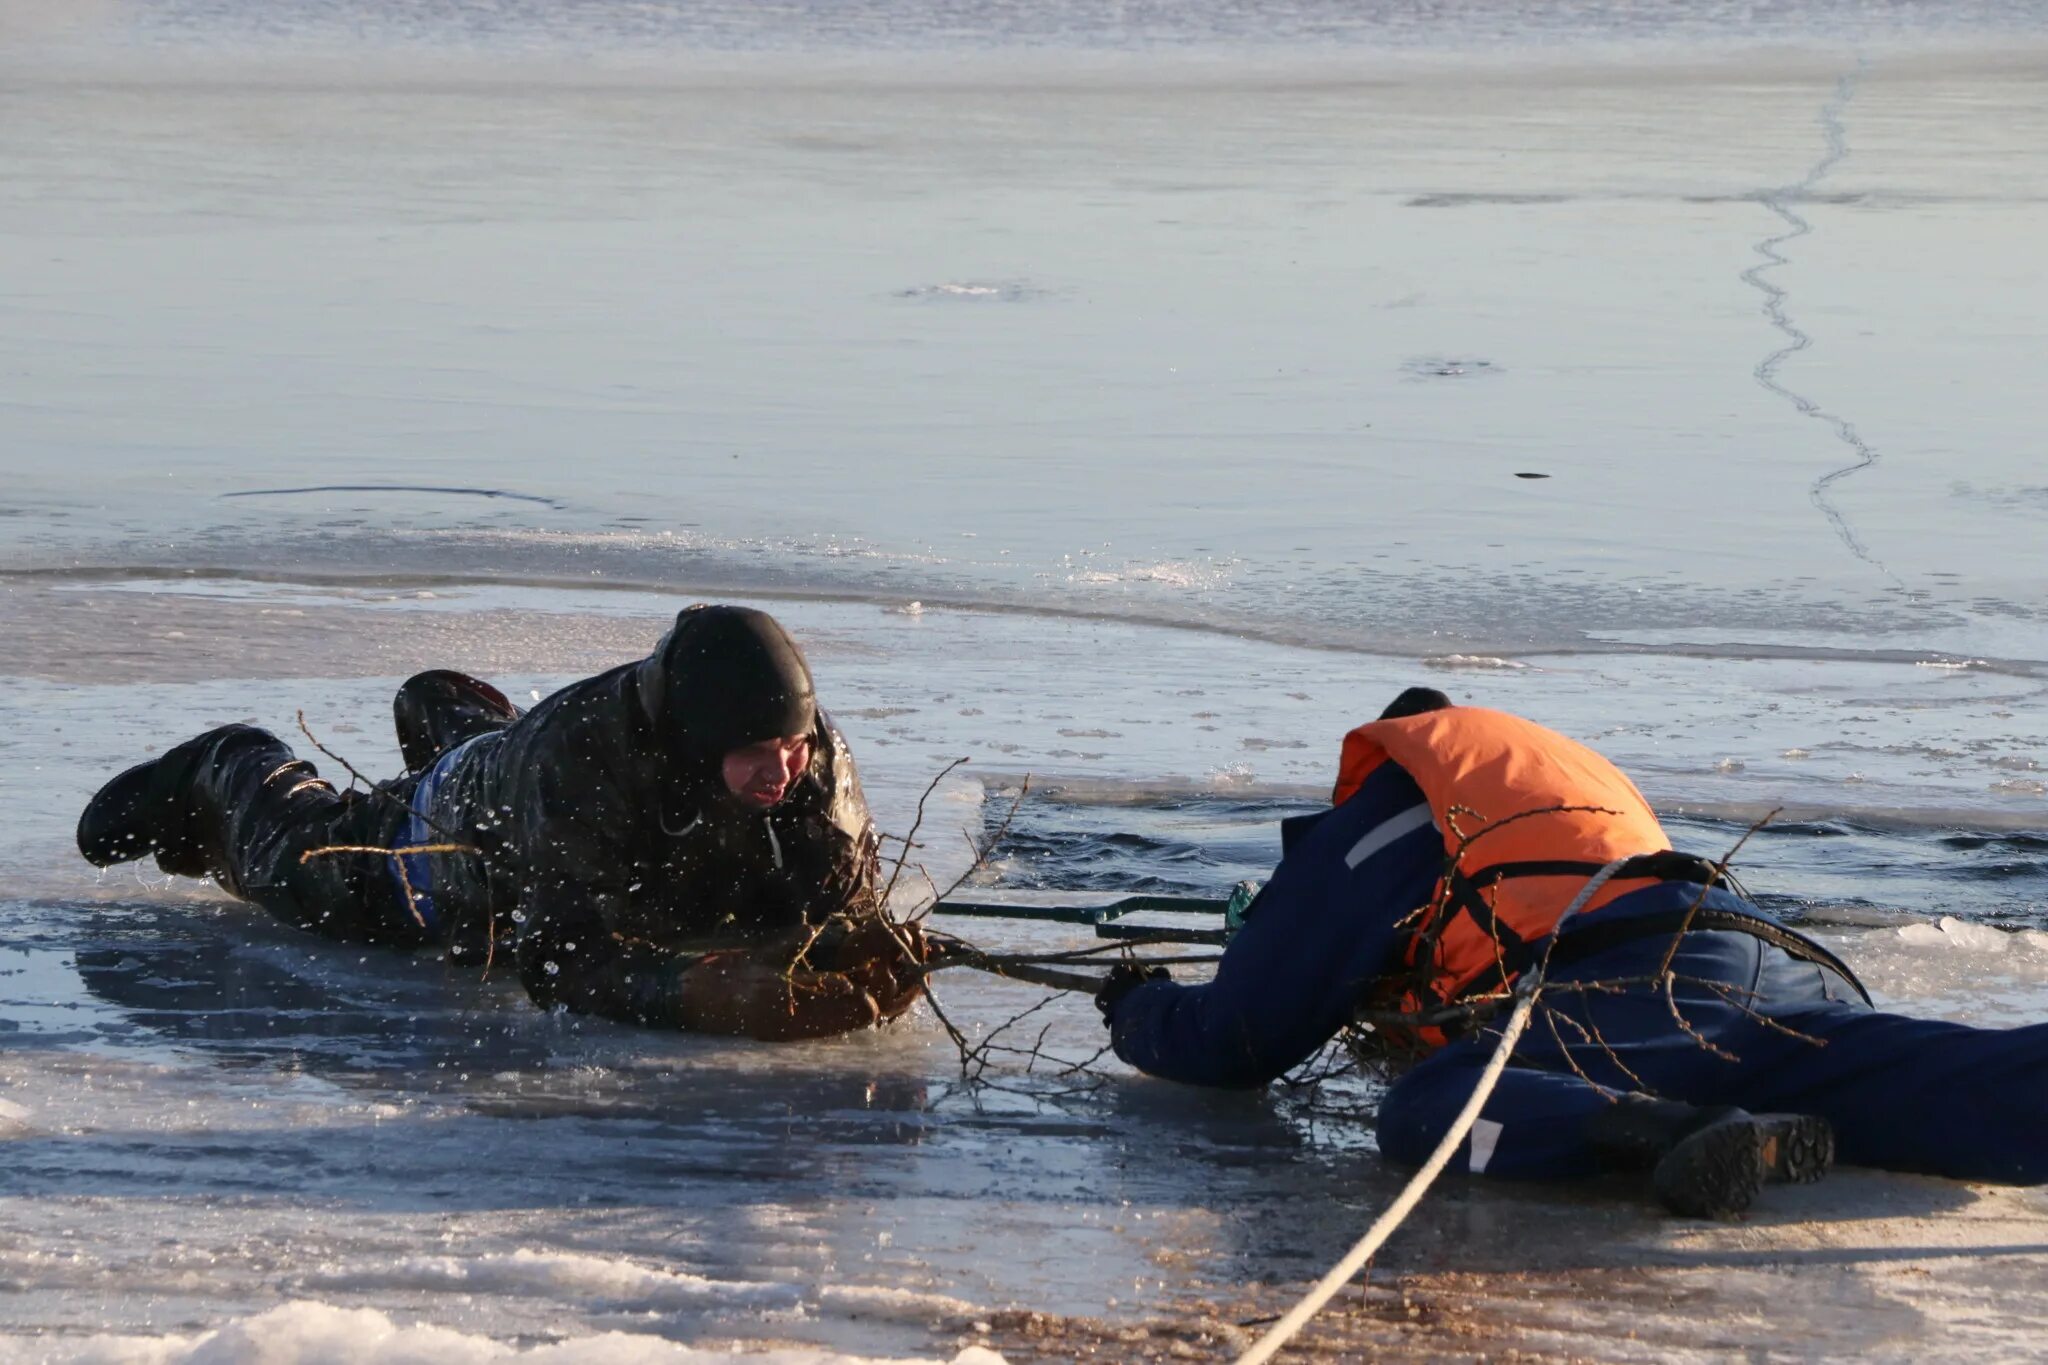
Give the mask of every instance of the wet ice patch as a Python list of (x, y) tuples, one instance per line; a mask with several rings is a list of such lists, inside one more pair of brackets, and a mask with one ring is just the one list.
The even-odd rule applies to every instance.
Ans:
[(1419, 380), (1466, 377), (1504, 373), (1503, 368), (1485, 359), (1442, 356), (1417, 356), (1403, 363), (1401, 370), (1408, 377)]
[(1551, 204), (1567, 202), (1572, 196), (1558, 193), (1512, 192), (1443, 192), (1417, 195), (1405, 200), (1405, 206), (1413, 208), (1452, 208), (1479, 205), (1497, 205), (1518, 206)]
[(1204, 783), (1210, 789), (1220, 791), (1234, 791), (1248, 789), (1256, 783), (1256, 772), (1249, 763), (1232, 763), (1213, 768), (1204, 776)]
[(1014, 302), (1042, 296), (1048, 291), (1023, 280), (1007, 280), (985, 281), (968, 280), (936, 283), (905, 288), (895, 291), (896, 298), (921, 301)]
[(817, 1302), (823, 1308), (851, 1316), (915, 1323), (958, 1323), (986, 1310), (954, 1296), (877, 1286), (831, 1285), (818, 1289)]
[(1944, 916), (1893, 928), (1819, 936), (1851, 964), (1882, 1008), (1988, 1026), (2013, 1026), (2037, 1022), (2048, 1007), (2048, 931), (2010, 930)]
[[(700, 1349), (642, 1333), (607, 1332), (525, 1347), (430, 1324), (402, 1326), (375, 1309), (345, 1309), (319, 1302), (299, 1301), (193, 1336), (98, 1335), (71, 1340), (0, 1336), (0, 1360), (32, 1360), (62, 1365), (256, 1365), (292, 1361), (349, 1362), (353, 1365), (482, 1365), (486, 1362), (521, 1361), (541, 1365), (791, 1365), (864, 1365), (884, 1359), (809, 1348), (787, 1348), (762, 1351)], [(969, 1347), (946, 1359), (953, 1365), (1003, 1365), (1003, 1357), (982, 1347)], [(940, 1364), (936, 1358), (895, 1358), (897, 1365)]]
[(1897, 930), (1899, 941), (1917, 946), (1946, 947), (1974, 954), (2002, 955), (2012, 953), (2036, 955), (2048, 963), (2048, 955), (2038, 934), (2013, 934), (1989, 926), (1969, 923), (1950, 916), (1945, 916), (1935, 922), (1911, 925)]
[(1228, 581), (1229, 571), (1225, 565), (1184, 560), (1173, 560), (1149, 564), (1135, 563), (1119, 569), (1093, 568), (1076, 571), (1069, 575), (1069, 581), (1078, 585), (1150, 584), (1179, 589), (1212, 589)]
[(796, 1285), (773, 1282), (725, 1281), (613, 1259), (568, 1252), (542, 1252), (524, 1248), (508, 1253), (473, 1257), (410, 1257), (366, 1267), (324, 1270), (306, 1278), (307, 1286), (327, 1290), (396, 1289), (453, 1290), (474, 1293), (545, 1295), (576, 1303), (595, 1299), (614, 1309), (665, 1310), (725, 1307), (784, 1309), (799, 1306), (804, 1295)]
[(2005, 794), (2034, 795), (2048, 794), (2048, 784), (2038, 780), (2012, 778), (1998, 780), (1989, 784), (1989, 791)]
[(1529, 665), (1523, 662), (1496, 656), (1457, 654), (1425, 657), (1421, 662), (1424, 667), (1445, 671), (1511, 671), (1527, 669)]

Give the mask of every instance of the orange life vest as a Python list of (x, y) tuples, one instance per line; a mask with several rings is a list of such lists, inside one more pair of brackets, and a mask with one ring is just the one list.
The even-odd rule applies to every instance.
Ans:
[[(1549, 935), (1592, 872), (1619, 858), (1665, 850), (1669, 841), (1646, 801), (1625, 774), (1593, 750), (1539, 725), (1508, 714), (1476, 707), (1456, 707), (1359, 726), (1346, 736), (1333, 801), (1341, 804), (1385, 761), (1397, 763), (1419, 786), (1445, 842), (1446, 870), (1430, 902), (1410, 918), (1404, 951), (1407, 970), (1385, 979), (1372, 1004), (1407, 1015), (1506, 988), (1519, 972), (1518, 950)], [(1578, 912), (1587, 915), (1632, 892), (1657, 883), (1653, 878), (1611, 879)], [(1430, 1047), (1446, 1041), (1440, 1028), (1416, 1028), (1417, 1040)]]

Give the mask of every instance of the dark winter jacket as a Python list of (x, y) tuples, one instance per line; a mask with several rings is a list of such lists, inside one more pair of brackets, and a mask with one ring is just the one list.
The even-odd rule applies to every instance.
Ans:
[[(684, 611), (652, 656), (566, 687), (509, 725), (454, 751), (423, 779), (431, 794), (420, 806), (428, 837), (474, 843), (480, 854), (432, 855), (431, 896), (437, 931), (465, 958), (510, 952), (534, 1001), (644, 1024), (676, 1024), (681, 975), (708, 946), (765, 939), (859, 908), (877, 894), (878, 844), (845, 740), (812, 702), (809, 672), (793, 642), (764, 614), (728, 606)], [(813, 738), (810, 766), (781, 802), (765, 812), (746, 810), (725, 793), (718, 760), (731, 747), (807, 730)]]

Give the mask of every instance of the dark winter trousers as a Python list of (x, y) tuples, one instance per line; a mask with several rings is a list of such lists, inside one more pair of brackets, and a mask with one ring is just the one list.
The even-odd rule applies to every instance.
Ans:
[(338, 846), (389, 848), (403, 840), (406, 782), (380, 792), (338, 794), (278, 738), (256, 727), (237, 725), (220, 728), (172, 750), (160, 761), (156, 791), (175, 851), (158, 859), (166, 871), (212, 875), (225, 889), (299, 928), (342, 941), (414, 945), (427, 941), (427, 934), (411, 922), (388, 855), (340, 852), (303, 856), (312, 850)]
[[(1578, 1176), (1603, 1166), (1585, 1134), (1588, 1120), (1620, 1092), (1641, 1091), (1694, 1104), (1824, 1116), (1834, 1125), (1840, 1160), (1853, 1164), (1987, 1181), (2048, 1182), (2048, 1024), (1996, 1031), (1870, 1010), (1836, 975), (1741, 932), (1687, 933), (1672, 966), (1677, 982), (1669, 997), (1658, 988), (1573, 992), (1569, 984), (1654, 975), (1670, 940), (1661, 938), (1613, 947), (1557, 973), (1453, 1167), (1513, 1178)], [(1379, 1115), (1379, 1142), (1387, 1157), (1415, 1165), (1426, 1159), (1467, 1100), (1498, 1038), (1497, 1029), (1442, 1049), (1402, 1078), (1388, 1093)]]

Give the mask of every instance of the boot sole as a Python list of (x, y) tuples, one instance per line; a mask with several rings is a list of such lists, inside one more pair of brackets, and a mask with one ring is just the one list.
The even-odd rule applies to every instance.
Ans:
[(1753, 1115), (1753, 1121), (1761, 1131), (1761, 1154), (1766, 1168), (1766, 1179), (1776, 1183), (1811, 1184), (1823, 1179), (1832, 1167), (1835, 1154), (1834, 1134), (1828, 1121), (1818, 1116), (1790, 1114)]
[(1678, 1143), (1654, 1168), (1653, 1185), (1660, 1200), (1669, 1210), (1682, 1216), (1718, 1220), (1736, 1217), (1747, 1211), (1766, 1182), (1813, 1183), (1824, 1177), (1833, 1162), (1833, 1131), (1824, 1119), (1802, 1115), (1737, 1115), (1709, 1125)]

